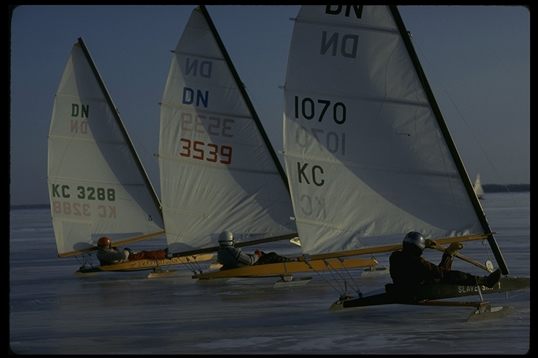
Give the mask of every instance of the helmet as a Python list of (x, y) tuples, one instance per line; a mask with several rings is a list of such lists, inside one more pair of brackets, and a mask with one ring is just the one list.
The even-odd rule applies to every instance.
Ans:
[(98, 241), (97, 245), (100, 247), (109, 247), (111, 244), (111, 240), (107, 237), (101, 237)]
[(413, 232), (410, 232), (404, 237), (403, 242), (403, 246), (411, 244), (419, 248), (422, 252), (423, 251), (425, 247), (425, 240), (422, 234), (421, 233), (412, 231)]
[(220, 233), (218, 239), (219, 244), (223, 245), (228, 244), (230, 245), (233, 244), (233, 234), (229, 231), (224, 231)]

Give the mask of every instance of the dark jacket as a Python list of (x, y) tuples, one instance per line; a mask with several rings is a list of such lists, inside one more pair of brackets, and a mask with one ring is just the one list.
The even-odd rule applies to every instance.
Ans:
[(394, 284), (399, 286), (406, 287), (415, 286), (423, 284), (434, 284), (438, 283), (446, 272), (450, 271), (453, 258), (449, 255), (444, 253), (440, 263), (436, 265), (427, 261), (415, 252), (411, 250), (404, 250), (400, 251), (396, 251), (392, 253), (389, 259), (389, 265), (390, 274)]
[(240, 248), (236, 248), (232, 245), (221, 245), (217, 253), (217, 259), (219, 263), (223, 265), (222, 270), (240, 267), (254, 265), (258, 260), (258, 255), (250, 255), (243, 252)]

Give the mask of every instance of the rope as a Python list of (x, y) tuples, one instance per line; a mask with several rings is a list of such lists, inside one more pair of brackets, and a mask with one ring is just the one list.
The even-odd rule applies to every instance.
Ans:
[(491, 253), (489, 249), (488, 248), (489, 245), (486, 245), (486, 240), (482, 240), (482, 244), (485, 248), (486, 253), (488, 260), (492, 261), (491, 260)]
[(201, 274), (204, 272), (200, 263), (202, 261), (190, 261), (190, 257), (189, 256), (185, 258), (187, 261), (188, 262), (184, 264), (187, 265), (194, 274)]
[[(362, 296), (362, 292), (361, 292), (359, 287), (356, 283), (348, 268), (338, 269), (334, 268), (327, 260), (323, 260), (328, 270), (332, 277), (332, 280), (329, 280), (323, 275), (318, 271), (316, 270), (307, 262), (308, 266), (312, 269), (327, 283), (338, 293), (340, 294), (340, 297), (347, 297), (347, 287), (348, 281), (344, 277), (339, 271), (343, 269), (351, 281), (356, 287), (356, 289), (351, 288), (360, 296)], [(338, 258), (343, 264), (344, 259)], [(332, 282), (336, 282), (337, 286), (332, 283)]]
[(84, 260), (82, 262), (78, 255), (76, 255), (74, 256), (77, 261), (81, 266), (81, 269), (86, 268), (86, 264), (89, 264), (90, 267), (93, 268), (93, 263), (91, 259), (91, 253), (89, 254), (87, 254), (87, 259), (85, 254), (81, 254), (81, 258)]

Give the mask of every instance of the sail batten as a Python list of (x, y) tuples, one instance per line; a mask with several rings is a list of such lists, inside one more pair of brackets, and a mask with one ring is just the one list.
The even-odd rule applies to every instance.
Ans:
[[(199, 115), (203, 114), (204, 115), (217, 115), (221, 116), (226, 115), (230, 115), (230, 113), (228, 112), (220, 112), (212, 111), (201, 109), (197, 109), (196, 114)], [(184, 109), (184, 106), (180, 104), (179, 105), (168, 103), (160, 103), (160, 106), (163, 107), (173, 109)], [(236, 113), (234, 116), (235, 118), (240, 119), (251, 120), (252, 116), (249, 114)]]
[(391, 33), (394, 35), (398, 35), (399, 34), (398, 30), (390, 27), (376, 26), (372, 24), (364, 25), (359, 25), (355, 23), (351, 23), (343, 21), (335, 21), (334, 19), (330, 20), (326, 18), (322, 20), (317, 19), (313, 18), (299, 18), (294, 19), (295, 23), (309, 24), (316, 25), (322, 25), (325, 29), (334, 28), (350, 29), (354, 30), (359, 29), (365, 31), (375, 31)]
[(301, 153), (293, 153), (287, 152), (286, 154), (289, 158), (302, 159), (306, 160), (311, 159), (315, 159), (329, 163), (333, 162), (342, 164), (347, 167), (353, 167), (360, 168), (363, 170), (372, 171), (389, 172), (409, 175), (454, 178), (454, 179), (459, 178), (459, 174), (452, 172), (435, 171), (415, 170), (402, 167), (391, 167), (378, 165), (371, 163), (361, 163), (342, 160), (335, 158), (326, 158), (310, 157)]
[(286, 90), (294, 92), (298, 94), (328, 94), (332, 96), (336, 96), (340, 98), (348, 98), (367, 101), (374, 102), (378, 102), (386, 104), (396, 104), (413, 106), (426, 107), (430, 106), (428, 102), (424, 100), (414, 100), (406, 99), (404, 100), (396, 98), (380, 97), (375, 97), (370, 95), (341, 92), (337, 90), (329, 90), (317, 88), (305, 87), (293, 86), (287, 85), (285, 88)]

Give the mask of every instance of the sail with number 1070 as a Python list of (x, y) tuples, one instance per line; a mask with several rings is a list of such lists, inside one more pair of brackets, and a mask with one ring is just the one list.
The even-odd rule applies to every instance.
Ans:
[(284, 155), (295, 217), (303, 253), (313, 258), (366, 254), (397, 249), (406, 233), (413, 231), (421, 232), (426, 238), (441, 239), (445, 242), (488, 239), (504, 273), (508, 272), (456, 148), (429, 87), (396, 7), (356, 5), (329, 5), (325, 6), (302, 6), (295, 21), (288, 63), (284, 95)]

